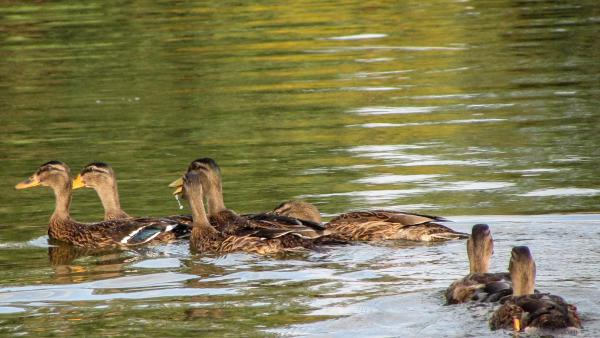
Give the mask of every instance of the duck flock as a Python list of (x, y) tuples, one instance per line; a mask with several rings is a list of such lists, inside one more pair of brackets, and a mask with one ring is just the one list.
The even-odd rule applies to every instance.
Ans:
[[(455, 231), (439, 223), (448, 221), (442, 217), (383, 210), (356, 211), (344, 213), (323, 224), (318, 208), (308, 202), (297, 200), (286, 201), (270, 212), (240, 215), (225, 207), (223, 198), (220, 168), (212, 158), (202, 158), (191, 162), (185, 174), (170, 184), (176, 197), (182, 197), (190, 203), (191, 215), (176, 215), (161, 217), (133, 217), (121, 210), (115, 173), (108, 164), (101, 162), (89, 163), (73, 180), (68, 165), (59, 161), (51, 161), (43, 164), (27, 179), (17, 184), (16, 190), (46, 185), (54, 190), (56, 200), (55, 209), (50, 219), (48, 234), (51, 240), (78, 248), (95, 249), (132, 247), (176, 240), (189, 240), (192, 253), (216, 252), (223, 253), (242, 251), (264, 255), (269, 255), (301, 250), (309, 250), (325, 245), (345, 245), (353, 241), (405, 240), (430, 242), (466, 239), (470, 271), (468, 275), (452, 283), (444, 293), (448, 305), (470, 302), (499, 304), (488, 321), (491, 330), (503, 329), (516, 331), (563, 331), (576, 334), (582, 326), (576, 307), (559, 296), (535, 290), (536, 266), (529, 248), (525, 246), (517, 246), (512, 249), (507, 272), (489, 273), (489, 265), (494, 246), (489, 225), (474, 224), (471, 235)], [(71, 218), (69, 212), (72, 190), (85, 187), (95, 189), (104, 207), (104, 220), (96, 223), (80, 223)]]

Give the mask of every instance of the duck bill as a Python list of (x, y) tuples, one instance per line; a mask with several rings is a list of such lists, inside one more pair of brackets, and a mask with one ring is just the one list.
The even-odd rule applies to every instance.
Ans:
[(167, 186), (175, 188), (178, 187), (183, 186), (183, 178), (178, 178), (178, 179), (172, 182)]
[(18, 190), (39, 186), (41, 184), (38, 178), (36, 177), (31, 177), (15, 185), (15, 189), (19, 189)]
[(516, 332), (520, 332), (521, 330), (521, 322), (519, 318), (513, 317), (513, 330)]
[(181, 178), (178, 179), (169, 184), (169, 188), (170, 187), (176, 188), (175, 189), (172, 194), (176, 196), (177, 195), (182, 195), (183, 193), (183, 179)]
[(180, 187), (176, 187), (176, 188), (173, 192), (172, 194), (176, 196), (179, 195), (183, 195), (183, 186), (178, 186)]
[(78, 174), (78, 175), (72, 182), (72, 189), (77, 189), (85, 187), (85, 184), (81, 175), (82, 174)]

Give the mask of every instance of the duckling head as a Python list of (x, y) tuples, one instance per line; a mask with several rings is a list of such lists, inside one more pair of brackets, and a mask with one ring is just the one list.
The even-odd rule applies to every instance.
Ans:
[(470, 266), (470, 273), (487, 273), (489, 269), (490, 260), (493, 253), (493, 239), (488, 225), (484, 224), (477, 224), (473, 226), (471, 235), (467, 241), (467, 250)]
[(535, 286), (536, 268), (535, 262), (528, 247), (524, 246), (517, 246), (512, 249), (511, 256), (509, 263), (509, 271), (513, 285), (513, 296), (520, 296), (534, 293)]
[(70, 169), (64, 162), (54, 160), (42, 164), (36, 171), (36, 172), (27, 179), (15, 185), (15, 189), (24, 189), (39, 186), (48, 186), (54, 188), (71, 188)]
[(310, 203), (302, 200), (291, 200), (284, 202), (272, 211), (276, 214), (300, 219), (314, 222), (321, 223), (321, 216), (319, 211), (317, 207)]

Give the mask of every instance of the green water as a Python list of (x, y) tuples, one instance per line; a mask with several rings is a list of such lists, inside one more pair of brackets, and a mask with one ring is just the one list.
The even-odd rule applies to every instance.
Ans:
[[(293, 282), (301, 272), (313, 268), (360, 272), (360, 266), (348, 266), (355, 250), (365, 255), (365, 247), (323, 256), (293, 257), (287, 286), (248, 282), (215, 284), (219, 295), (207, 295), (203, 277), (230, 274), (250, 260), (249, 270), (288, 270), (287, 260), (248, 258), (190, 257), (185, 244), (99, 257), (83, 257), (68, 265), (50, 264), (44, 237), (54, 201), (49, 189), (14, 190), (14, 184), (29, 176), (40, 164), (55, 159), (69, 163), (74, 174), (91, 161), (108, 161), (118, 174), (122, 208), (132, 215), (165, 215), (179, 212), (167, 184), (180, 175), (192, 159), (209, 156), (222, 166), (226, 206), (241, 212), (267, 210), (290, 198), (303, 198), (317, 204), (325, 216), (353, 209), (382, 207), (444, 215), (527, 215), (599, 211), (600, 193), (600, 111), (600, 7), (596, 1), (545, 2), (533, 1), (348, 1), (330, 2), (314, 1), (276, 2), (141, 2), (107, 1), (3, 2), (0, 8), (0, 266), (4, 271), (0, 286), (10, 287), (80, 283), (172, 271), (191, 276), (168, 301), (150, 294), (131, 301), (68, 297), (55, 303), (46, 298), (0, 316), (0, 334), (139, 335), (149, 329), (161, 336), (176, 329), (189, 334), (268, 334), (263, 330), (314, 320), (306, 300), (322, 293), (309, 282)], [(103, 213), (93, 190), (75, 191), (71, 215), (82, 221), (100, 220)], [(388, 295), (391, 291), (383, 285), (351, 288), (358, 299)], [(178, 264), (140, 269), (136, 264), (155, 258), (176, 260)], [(169, 281), (151, 286), (154, 291), (172, 290)], [(0, 313), (15, 304), (0, 301)], [(201, 294), (187, 293), (201, 283)], [(326, 272), (318, 283), (331, 277)]]

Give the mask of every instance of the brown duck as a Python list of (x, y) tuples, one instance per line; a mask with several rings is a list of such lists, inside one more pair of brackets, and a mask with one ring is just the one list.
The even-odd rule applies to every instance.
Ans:
[[(97, 193), (100, 199), (104, 209), (104, 220), (110, 220), (126, 218), (132, 218), (121, 208), (117, 183), (116, 175), (113, 169), (109, 164), (102, 162), (93, 162), (84, 167), (73, 181), (72, 186), (74, 190), (85, 187), (94, 189)], [(191, 224), (192, 220), (192, 215), (175, 215), (173, 216), (166, 216), (162, 218), (186, 224)]]
[(250, 252), (260, 254), (270, 254), (282, 252), (292, 249), (299, 248), (312, 247), (312, 242), (303, 238), (292, 230), (260, 226), (244, 220), (240, 215), (236, 221), (235, 228), (231, 226), (227, 227), (227, 232), (222, 231), (211, 224), (205, 211), (204, 204), (204, 189), (206, 177), (200, 173), (189, 171), (184, 176), (182, 180), (181, 194), (189, 201), (192, 212), (193, 220), (190, 242), (191, 250), (199, 252), (215, 252), (222, 253), (238, 251)]
[(467, 276), (452, 283), (446, 291), (445, 295), (447, 304), (456, 304), (470, 301), (491, 302), (499, 301), (503, 297), (512, 294), (512, 285), (509, 273), (489, 273), (490, 259), (493, 253), (493, 241), (490, 230), (488, 225), (482, 224), (475, 224), (472, 229), (472, 233), (470, 237), (467, 241), (467, 253), (469, 260), (470, 272)]
[(72, 184), (69, 167), (65, 163), (58, 161), (51, 161), (41, 165), (31, 177), (15, 186), (16, 189), (23, 189), (38, 186), (47, 186), (53, 189), (56, 198), (54, 214), (50, 217), (48, 235), (52, 238), (78, 246), (92, 248), (139, 245), (154, 241), (166, 241), (189, 234), (187, 226), (173, 221), (157, 218), (145, 218), (113, 220), (96, 223), (81, 223), (74, 220), (70, 217), (69, 210), (71, 200)]
[[(321, 224), (314, 222), (300, 220), (292, 217), (276, 215), (272, 213), (268, 213), (245, 215), (239, 215), (232, 210), (226, 208), (223, 200), (221, 175), (220, 168), (214, 160), (209, 158), (202, 158), (192, 162), (189, 166), (187, 172), (194, 172), (201, 176), (201, 181), (204, 195), (206, 199), (208, 216), (210, 223), (219, 231), (228, 234), (235, 234), (239, 229), (256, 228), (274, 228), (293, 231), (294, 237), (308, 239), (303, 245), (324, 244), (336, 244), (341, 243), (339, 239), (335, 239), (328, 236), (329, 232)], [(178, 179), (170, 184), (171, 187), (176, 187), (174, 194), (181, 194), (183, 185), (182, 179)]]
[(504, 329), (512, 329), (516, 331), (530, 331), (530, 329), (555, 330), (564, 329), (568, 331), (577, 331), (582, 325), (575, 306), (567, 303), (562, 297), (545, 293), (534, 293), (536, 269), (535, 263), (528, 247), (524, 246), (519, 246), (512, 249), (509, 267), (509, 271), (513, 286), (513, 292), (494, 313), (490, 321), (491, 330)]
[[(357, 211), (342, 214), (325, 223), (324, 227), (337, 237), (346, 240), (373, 241), (391, 239), (432, 242), (468, 238), (468, 234), (458, 232), (434, 222), (448, 221), (441, 217), (402, 212), (379, 210), (371, 211)], [(299, 200), (292, 200), (283, 203), (272, 212), (276, 214), (298, 218), (314, 222), (320, 223), (321, 219), (318, 209), (313, 205), (307, 202)]]

